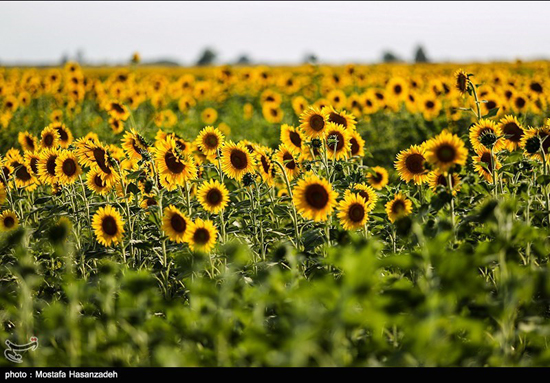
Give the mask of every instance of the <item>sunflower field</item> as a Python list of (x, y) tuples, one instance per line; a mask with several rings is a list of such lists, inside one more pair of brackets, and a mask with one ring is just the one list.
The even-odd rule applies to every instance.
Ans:
[(291, 67), (241, 66), (177, 68), (140, 66), (138, 54), (127, 67), (87, 68), (71, 61), (61, 68), (0, 68), (0, 340), (26, 343), (32, 335), (39, 338), (39, 348), (25, 354), (22, 366), (540, 366), (550, 365), (550, 107), (550, 62), (526, 62), (459, 65), (446, 64), (308, 65)]

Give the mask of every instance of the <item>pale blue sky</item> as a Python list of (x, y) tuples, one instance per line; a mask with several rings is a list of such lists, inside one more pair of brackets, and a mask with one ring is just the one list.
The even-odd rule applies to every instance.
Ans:
[(18, 3), (0, 2), (0, 64), (57, 62), (65, 52), (72, 58), (78, 49), (84, 50), (85, 58), (93, 63), (125, 61), (137, 49), (145, 60), (160, 58), (173, 58), (185, 65), (194, 63), (205, 45), (213, 47), (222, 61), (234, 61), (242, 53), (248, 54), (253, 60), (274, 63), (299, 63), (307, 52), (315, 53), (321, 61), (333, 63), (378, 61), (383, 50), (389, 49), (410, 60), (417, 43), (425, 46), (429, 57), (436, 60), (483, 61), (494, 59), (508, 60), (550, 57), (550, 3), (546, 2), (363, 2), (135, 2), (86, 2), (82, 3), (54, 2)]

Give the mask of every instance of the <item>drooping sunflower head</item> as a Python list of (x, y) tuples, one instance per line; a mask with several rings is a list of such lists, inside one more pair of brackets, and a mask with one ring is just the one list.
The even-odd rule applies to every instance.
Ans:
[(56, 148), (59, 144), (59, 134), (56, 129), (55, 129), (50, 125), (48, 126), (42, 130), (41, 135), (41, 139), (40, 143), (41, 147), (45, 149), (52, 148)]
[(383, 189), (387, 185), (389, 180), (389, 176), (387, 171), (384, 167), (376, 166), (371, 168), (371, 172), (367, 173), (367, 181), (374, 189), (379, 190)]
[(425, 150), (423, 146), (416, 145), (412, 145), (409, 149), (401, 151), (397, 156), (397, 160), (395, 162), (395, 167), (399, 173), (401, 179), (406, 182), (414, 181), (415, 184), (421, 184), (426, 182), (428, 172), (425, 166), (426, 165)]
[(62, 185), (74, 183), (82, 173), (82, 170), (78, 162), (75, 154), (71, 151), (67, 150), (62, 150), (56, 160), (56, 164), (55, 173), (57, 176), (58, 180)]
[(385, 208), (389, 219), (392, 223), (399, 219), (409, 215), (412, 213), (412, 202), (408, 199), (401, 193), (396, 193), (394, 199), (386, 203)]
[(462, 94), (466, 93), (468, 90), (470, 82), (468, 74), (461, 69), (459, 69), (454, 73), (455, 83), (456, 89)]
[(316, 221), (326, 221), (334, 209), (338, 193), (333, 190), (332, 186), (328, 181), (313, 174), (309, 174), (303, 179), (301, 179), (293, 189), (293, 201), (298, 211), (304, 218)]
[(185, 236), (190, 228), (191, 220), (172, 204), (164, 209), (162, 221), (162, 229), (172, 242), (181, 243), (185, 241)]
[(227, 141), (222, 148), (221, 160), (222, 170), (227, 176), (236, 180), (240, 181), (245, 174), (253, 171), (255, 165), (255, 161), (252, 155), (245, 145), (241, 142), (237, 144), (231, 141)]
[(17, 228), (19, 224), (19, 221), (17, 215), (11, 210), (5, 210), (0, 216), (0, 231), (5, 232), (13, 230)]
[(229, 193), (225, 185), (215, 180), (210, 180), (203, 183), (198, 190), (197, 197), (202, 207), (207, 211), (211, 213), (216, 214), (225, 209), (229, 201)]
[(216, 243), (217, 237), (217, 230), (212, 221), (208, 220), (203, 220), (198, 218), (193, 222), (191, 223), (187, 233), (185, 239), (192, 251), (207, 253), (213, 249)]
[(281, 125), (281, 134), (280, 136), (281, 140), (290, 151), (295, 154), (299, 154), (302, 149), (302, 144), (304, 141), (304, 137), (302, 132), (298, 129), (292, 126), (285, 124)]
[(348, 157), (351, 151), (351, 144), (349, 131), (345, 129), (340, 125), (329, 122), (326, 129), (326, 146), (327, 156), (330, 160), (334, 158), (337, 160), (344, 159)]
[(119, 212), (115, 208), (110, 205), (106, 205), (105, 207), (100, 207), (93, 217), (92, 225), (97, 241), (105, 246), (110, 246), (119, 243), (122, 239), (124, 231), (124, 222)]
[(212, 126), (207, 126), (201, 130), (195, 142), (202, 152), (206, 155), (210, 154), (214, 154), (222, 147), (224, 140), (224, 135), (217, 129)]
[(281, 164), (289, 180), (293, 180), (300, 172), (300, 165), (298, 160), (298, 156), (292, 153), (285, 144), (280, 144), (278, 149), (275, 154), (275, 160), (280, 164)]
[(442, 133), (426, 142), (425, 146), (426, 152), (426, 159), (433, 167), (442, 171), (446, 171), (455, 165), (463, 166), (466, 162), (468, 156), (468, 152), (463, 141), (458, 136), (444, 130)]
[(364, 227), (368, 219), (368, 208), (366, 200), (358, 194), (352, 193), (348, 193), (339, 204), (338, 211), (338, 217), (342, 225), (345, 230), (355, 230)]
[(492, 149), (496, 152), (502, 149), (504, 143), (502, 137), (502, 133), (500, 129), (500, 125), (496, 125), (492, 120), (482, 119), (470, 127), (469, 135), (470, 141), (474, 149), (474, 150), (485, 149)]
[(510, 151), (514, 151), (518, 149), (520, 145), (521, 140), (524, 134), (524, 129), (515, 116), (507, 115), (500, 120), (498, 126), (497, 126), (503, 136), (503, 144), (504, 148)]
[[(435, 192), (442, 188), (448, 191), (448, 175), (437, 170), (434, 170), (428, 174), (428, 184), (431, 190)], [(451, 176), (452, 191), (452, 195), (456, 195), (461, 188), (460, 177), (457, 173), (452, 173)]]
[(482, 177), (489, 183), (493, 183), (493, 176), (494, 170), (497, 170), (501, 168), (501, 164), (497, 158), (496, 154), (492, 153), (490, 149), (485, 148), (481, 148), (476, 151), (477, 155), (472, 157), (474, 166), (474, 168), (478, 173)]
[(148, 152), (148, 145), (145, 139), (136, 131), (132, 128), (131, 130), (126, 132), (122, 140), (122, 147), (130, 159), (140, 160), (143, 158), (142, 155), (143, 153)]
[(28, 132), (19, 132), (18, 137), (18, 141), (22, 148), (25, 152), (29, 151), (34, 152), (38, 147), (38, 141), (36, 137), (32, 134)]
[(323, 137), (325, 133), (326, 126), (328, 122), (328, 113), (319, 109), (315, 107), (310, 107), (304, 111), (300, 117), (300, 121), (301, 123), (300, 127), (309, 138), (314, 138)]

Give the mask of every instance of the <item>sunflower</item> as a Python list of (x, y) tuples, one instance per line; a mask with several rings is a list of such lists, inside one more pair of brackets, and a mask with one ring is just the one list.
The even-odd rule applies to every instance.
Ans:
[(543, 161), (544, 157), (541, 152), (543, 150), (547, 158), (550, 153), (550, 126), (543, 126), (545, 127), (531, 128), (526, 129), (524, 134), (520, 142), (520, 147), (524, 148), (524, 153), (527, 157), (541, 161)]
[(285, 124), (284, 123), (281, 127), (280, 139), (293, 154), (298, 154), (301, 152), (304, 139), (302, 132), (298, 129), (292, 126)]
[(365, 153), (364, 151), (365, 143), (364, 139), (361, 136), (357, 131), (354, 130), (350, 132), (349, 133), (350, 151), (350, 155), (353, 156), (363, 157)]
[(282, 120), (284, 116), (284, 112), (283, 111), (278, 104), (272, 103), (264, 103), (262, 106), (262, 113), (266, 121), (273, 124), (280, 123)]
[(327, 120), (332, 123), (340, 125), (346, 130), (354, 130), (356, 126), (356, 121), (354, 116), (350, 114), (345, 111), (338, 111), (331, 106), (322, 109), (327, 115)]
[(62, 150), (56, 160), (56, 164), (55, 173), (57, 176), (58, 180), (62, 185), (74, 183), (79, 177), (82, 172), (81, 168), (74, 153), (68, 150)]
[[(469, 134), (470, 141), (474, 149), (474, 150), (489, 149), (493, 148), (493, 151), (498, 152), (503, 147), (504, 143), (502, 137), (502, 133), (499, 125), (496, 125), (492, 120), (482, 119), (470, 127)], [(490, 136), (485, 137), (486, 135)]]
[(342, 90), (338, 89), (333, 89), (328, 93), (326, 97), (334, 108), (340, 109), (346, 106), (347, 102), (347, 98), (345, 94)]
[(372, 172), (367, 173), (367, 181), (374, 189), (379, 190), (383, 189), (388, 183), (389, 179), (387, 170), (380, 166), (376, 166), (371, 168)]
[(497, 128), (503, 136), (503, 144), (504, 148), (510, 151), (516, 151), (520, 145), (521, 140), (524, 134), (524, 129), (515, 116), (507, 115), (500, 120), (497, 126)]
[(253, 171), (255, 164), (254, 158), (251, 153), (244, 144), (245, 143), (240, 142), (236, 144), (231, 141), (227, 141), (221, 149), (221, 164), (223, 172), (231, 178), (240, 181), (245, 174)]
[(456, 135), (455, 135), (445, 130), (442, 133), (426, 142), (425, 147), (426, 160), (436, 168), (442, 171), (446, 171), (454, 165), (459, 165), (463, 166), (466, 162), (468, 156), (468, 152), (463, 141)]
[(167, 140), (156, 141), (155, 156), (155, 160), (159, 174), (161, 184), (168, 190), (173, 190), (178, 186), (183, 186), (187, 182), (196, 178), (198, 171), (192, 156), (184, 156), (178, 148), (175, 140), (171, 137), (167, 137)]
[(208, 127), (203, 128), (197, 137), (195, 143), (204, 154), (214, 154), (222, 147), (224, 140), (224, 135), (217, 129), (211, 126), (206, 126)]
[(300, 117), (300, 121), (301, 123), (300, 127), (309, 138), (316, 138), (324, 136), (326, 126), (328, 122), (328, 113), (324, 110), (322, 111), (315, 107), (309, 107)]
[(174, 205), (170, 205), (164, 209), (162, 220), (162, 229), (166, 234), (170, 240), (177, 243), (181, 243), (185, 241), (185, 234), (189, 231), (191, 224), (190, 219), (186, 216), (178, 209)]
[(395, 167), (399, 173), (401, 179), (407, 183), (413, 180), (415, 184), (423, 184), (427, 179), (427, 174), (428, 172), (425, 166), (426, 162), (425, 153), (425, 148), (421, 145), (412, 145), (409, 149), (401, 151), (397, 156), (397, 160), (395, 162)]
[(109, 125), (114, 133), (117, 134), (118, 134), (124, 131), (124, 122), (116, 118), (111, 117), (108, 122), (109, 122)]
[(472, 157), (474, 164), (474, 168), (482, 178), (483, 177), (487, 182), (492, 183), (493, 181), (493, 173), (495, 168), (497, 170), (501, 168), (501, 164), (498, 160), (497, 156), (492, 153), (490, 149), (482, 148), (475, 152), (477, 155)]
[(259, 146), (254, 154), (256, 158), (258, 172), (259, 172), (262, 179), (268, 186), (274, 186), (274, 179), (275, 169), (273, 164), (271, 160), (272, 153), (272, 149), (268, 147), (263, 146)]
[(122, 121), (126, 121), (130, 116), (130, 113), (127, 107), (120, 102), (114, 100), (110, 100), (112, 101), (107, 102), (106, 109), (110, 116), (114, 118), (118, 119)]
[(346, 195), (342, 201), (340, 201), (338, 209), (339, 210), (337, 215), (340, 220), (340, 222), (345, 230), (352, 230), (364, 227), (368, 219), (368, 210), (367, 203), (363, 197), (358, 194), (351, 193)]
[(389, 219), (392, 223), (399, 219), (409, 215), (412, 213), (412, 202), (408, 199), (401, 193), (396, 193), (394, 199), (386, 203), (385, 208)]
[(158, 204), (157, 200), (153, 197), (151, 197), (145, 196), (140, 203), (140, 207), (144, 209), (147, 209), (152, 206), (157, 206)]
[(52, 148), (43, 150), (40, 154), (40, 159), (37, 166), (39, 178), (42, 183), (51, 185), (55, 184), (58, 180), (56, 173), (56, 162), (59, 155), (59, 150)]
[(56, 148), (59, 144), (59, 135), (56, 129), (55, 129), (50, 125), (48, 126), (42, 130), (41, 135), (41, 139), (40, 143), (41, 147), (45, 149), (52, 148)]
[(72, 143), (73, 139), (73, 136), (71, 131), (62, 123), (58, 122), (53, 123), (48, 126), (52, 128), (58, 133), (58, 137), (59, 139), (57, 143), (60, 147), (64, 148), (68, 148), (68, 146)]
[(137, 132), (133, 128), (126, 132), (122, 140), (122, 147), (130, 159), (141, 160), (142, 158), (142, 153), (148, 152), (148, 147), (147, 143), (143, 137)]
[(512, 110), (516, 112), (517, 113), (522, 113), (526, 112), (529, 107), (528, 100), (528, 98), (524, 95), (519, 93), (512, 96), (511, 104)]
[(112, 185), (108, 184), (104, 179), (104, 173), (99, 170), (98, 167), (90, 170), (87, 174), (87, 185), (89, 189), (101, 195), (106, 195), (111, 189)]
[(440, 113), (442, 108), (442, 104), (439, 98), (434, 95), (427, 94), (419, 98), (417, 105), (420, 111), (422, 112), (424, 119), (430, 121), (437, 117)]
[(364, 184), (355, 184), (353, 187), (345, 192), (345, 197), (353, 192), (357, 194), (362, 197), (365, 201), (367, 212), (370, 212), (375, 207), (377, 200), (378, 202), (378, 197), (375, 191), (371, 186)]
[(290, 151), (285, 144), (280, 144), (278, 149), (275, 154), (275, 158), (278, 163), (281, 164), (289, 180), (293, 180), (300, 173), (300, 169), (298, 161), (297, 156)]
[(198, 190), (197, 197), (202, 207), (207, 211), (211, 213), (216, 214), (225, 209), (229, 201), (229, 193), (225, 185), (215, 180), (210, 180), (202, 183)]
[(18, 141), (22, 148), (25, 152), (29, 151), (34, 152), (38, 147), (38, 141), (36, 137), (32, 134), (28, 132), (19, 132), (18, 137)]
[(218, 116), (218, 115), (217, 111), (213, 108), (207, 108), (201, 112), (201, 121), (207, 125), (211, 125), (217, 120)]
[(19, 221), (17, 215), (11, 210), (5, 210), (0, 216), (0, 231), (5, 232), (10, 231), (18, 227)]
[[(437, 192), (440, 187), (444, 187), (447, 191), (448, 187), (448, 178), (446, 174), (436, 170), (428, 173), (428, 185), (432, 191)], [(456, 195), (461, 188), (460, 178), (458, 174), (452, 172), (451, 176), (452, 190), (452, 195)]]
[(337, 160), (347, 158), (351, 151), (351, 145), (349, 131), (345, 129), (342, 125), (329, 122), (325, 130), (326, 134), (327, 153), (327, 157), (331, 159), (335, 158)]
[(28, 191), (33, 191), (38, 185), (35, 178), (34, 174), (30, 168), (27, 164), (22, 158), (19, 158), (10, 164), (13, 170), (14, 179), (16, 187), (20, 188), (24, 188)]
[(7, 193), (6, 188), (3, 183), (0, 182), (0, 205), (4, 204), (4, 201), (5, 203), (7, 197)]
[(386, 86), (386, 95), (389, 95), (394, 102), (404, 101), (408, 93), (408, 84), (403, 78), (399, 77), (392, 77)]
[(192, 222), (185, 236), (185, 240), (192, 251), (197, 251), (206, 253), (213, 249), (215, 245), (217, 237), (217, 230), (212, 221), (208, 220), (203, 220), (199, 218)]
[(458, 69), (454, 74), (455, 80), (455, 85), (457, 90), (462, 94), (466, 93), (468, 90), (470, 83), (469, 76), (462, 69)]
[(301, 96), (297, 96), (292, 99), (291, 104), (296, 116), (300, 116), (305, 110), (307, 108), (308, 104), (307, 100), (303, 97)]
[(293, 189), (293, 201), (299, 213), (306, 219), (312, 219), (317, 222), (320, 221), (326, 221), (332, 212), (335, 204), (338, 193), (333, 190), (332, 186), (328, 181), (313, 174), (309, 174), (303, 179), (301, 179)]
[(115, 244), (121, 241), (124, 233), (124, 223), (119, 212), (109, 204), (104, 207), (99, 208), (93, 217), (92, 226), (94, 230), (97, 241), (105, 246), (111, 246), (111, 244)]

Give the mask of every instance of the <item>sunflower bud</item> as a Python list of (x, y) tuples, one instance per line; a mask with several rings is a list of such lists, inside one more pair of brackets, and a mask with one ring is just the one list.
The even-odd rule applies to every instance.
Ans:
[(320, 139), (314, 138), (311, 142), (312, 147), (315, 148), (320, 148), (322, 145), (322, 143)]

